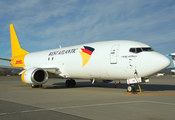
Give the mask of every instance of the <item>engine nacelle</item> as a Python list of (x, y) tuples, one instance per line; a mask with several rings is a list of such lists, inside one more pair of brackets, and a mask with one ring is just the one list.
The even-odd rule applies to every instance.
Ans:
[(48, 79), (48, 75), (47, 71), (41, 68), (33, 68), (25, 70), (21, 76), (22, 81), (26, 84), (30, 84), (39, 85), (46, 83)]

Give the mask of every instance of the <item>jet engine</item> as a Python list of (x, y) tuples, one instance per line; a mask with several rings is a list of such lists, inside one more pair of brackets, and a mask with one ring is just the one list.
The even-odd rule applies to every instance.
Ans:
[(48, 79), (48, 75), (47, 71), (41, 68), (30, 68), (32, 69), (28, 69), (23, 72), (21, 76), (22, 81), (26, 84), (43, 85), (42, 84), (46, 83)]

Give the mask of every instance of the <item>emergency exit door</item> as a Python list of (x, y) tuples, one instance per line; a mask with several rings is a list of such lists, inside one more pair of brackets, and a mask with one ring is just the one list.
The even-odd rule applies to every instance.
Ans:
[(117, 64), (117, 54), (119, 49), (119, 45), (114, 45), (111, 50), (110, 55), (110, 63), (113, 64)]

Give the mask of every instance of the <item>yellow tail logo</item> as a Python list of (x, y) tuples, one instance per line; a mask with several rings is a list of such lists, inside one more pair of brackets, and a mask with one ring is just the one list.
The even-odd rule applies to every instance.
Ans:
[(11, 42), (11, 46), (12, 56), (10, 64), (15, 67), (25, 67), (24, 60), (25, 55), (29, 53), (30, 52), (28, 52), (21, 48), (21, 47), (18, 40), (15, 30), (12, 23), (11, 25), (10, 23), (10, 32)]

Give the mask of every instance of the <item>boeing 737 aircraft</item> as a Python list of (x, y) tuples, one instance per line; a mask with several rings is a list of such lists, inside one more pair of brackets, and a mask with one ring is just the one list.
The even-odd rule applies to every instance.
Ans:
[[(175, 53), (171, 53), (170, 56), (172, 56), (173, 64), (174, 62), (174, 68), (175, 66)], [(175, 72), (175, 69), (174, 69), (172, 70), (171, 71), (171, 72)]]
[(73, 87), (77, 84), (74, 79), (89, 79), (93, 83), (107, 83), (113, 80), (127, 80), (128, 87), (127, 90), (131, 92), (134, 88), (134, 84), (138, 82), (147, 82), (149, 81), (148, 77), (166, 68), (170, 65), (170, 60), (166, 57), (160, 53), (156, 52), (149, 46), (145, 44), (139, 42), (123, 40), (107, 41), (91, 43), (74, 46), (43, 51), (38, 52), (30, 53), (21, 48), (12, 23), (11, 23), (10, 28), (11, 43), (12, 57), (9, 59), (5, 58), (1, 58), (2, 60), (6, 60), (10, 61), (11, 66), (15, 69), (22, 69), (22, 72), (20, 73), (22, 81), (26, 84), (31, 84), (32, 88), (37, 88), (47, 82), (49, 77), (54, 76), (58, 76), (67, 79), (65, 83), (67, 87)]

